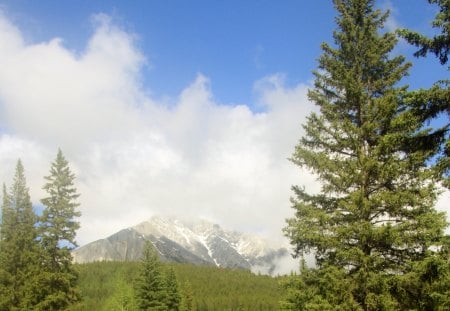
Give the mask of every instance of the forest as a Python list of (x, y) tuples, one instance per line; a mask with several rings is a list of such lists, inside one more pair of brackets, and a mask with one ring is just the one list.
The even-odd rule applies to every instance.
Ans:
[[(165, 263), (163, 267), (165, 271), (174, 270), (178, 280), (181, 298), (180, 305), (180, 310), (278, 310), (278, 304), (282, 294), (279, 284), (280, 279), (262, 275), (257, 275), (245, 270), (235, 270), (212, 267)], [(134, 281), (138, 276), (140, 262), (97, 262), (96, 263), (82, 264), (75, 266), (79, 272), (79, 290), (84, 300), (71, 310), (137, 310), (134, 295)], [(187, 299), (191, 299), (191, 308), (185, 305)]]
[[(416, 47), (415, 57), (432, 57), (443, 66), (447, 66), (450, 47), (450, 0), (428, 0), (438, 11), (432, 23), (437, 35), (429, 37), (407, 29), (390, 32), (383, 29), (390, 12), (378, 9), (374, 0), (333, 0), (337, 14), (333, 42), (322, 44), (313, 86), (308, 93), (309, 100), (316, 105), (317, 110), (309, 115), (303, 126), (305, 133), (296, 146), (290, 160), (294, 165), (313, 172), (322, 186), (318, 192), (310, 192), (302, 185), (293, 185), (291, 202), (294, 214), (281, 229), (291, 243), (294, 255), (299, 261), (300, 270), (292, 275), (275, 278), (253, 274), (247, 271), (162, 263), (151, 243), (147, 243), (140, 262), (100, 262), (78, 265), (72, 263), (71, 250), (77, 247), (75, 234), (79, 228), (78, 192), (75, 186), (75, 176), (60, 149), (42, 185), (47, 196), (41, 198), (42, 213), (37, 213), (32, 204), (22, 162), (18, 160), (15, 174), (10, 187), (3, 186), (0, 235), (0, 311), (17, 310), (353, 310), (450, 310), (450, 237), (445, 233), (448, 223), (445, 213), (435, 210), (437, 199), (443, 189), (450, 189), (450, 97), (449, 80), (437, 80), (431, 88), (411, 90), (402, 82), (412, 64), (402, 55), (397, 55), (395, 48), (401, 39)], [(309, 253), (315, 257), (315, 266), (307, 266), (304, 258)], [(436, 126), (429, 125), (438, 118), (443, 121)]]

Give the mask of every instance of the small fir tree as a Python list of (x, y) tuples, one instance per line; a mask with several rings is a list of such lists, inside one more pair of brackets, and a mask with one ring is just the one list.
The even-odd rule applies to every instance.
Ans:
[(79, 195), (74, 185), (75, 176), (71, 171), (67, 161), (59, 149), (55, 160), (51, 165), (50, 174), (45, 177), (46, 183), (43, 187), (48, 196), (42, 199), (41, 202), (44, 206), (42, 217), (40, 219), (40, 242), (43, 250), (43, 254), (42, 258), (43, 264), (42, 270), (45, 277), (41, 281), (41, 294), (39, 308), (46, 310), (61, 310), (74, 303), (80, 299), (76, 289), (76, 284), (78, 275), (72, 263), (71, 251), (76, 247), (76, 232), (79, 227), (79, 222), (75, 219), (80, 216), (80, 212), (75, 209), (80, 205), (76, 202)]
[(136, 287), (135, 291), (136, 295), (136, 300), (139, 310), (143, 310), (147, 311), (152, 310), (162, 310), (160, 311), (169, 310), (166, 304), (167, 298), (167, 293), (161, 265), (157, 254), (150, 241), (146, 241), (144, 248), (140, 270), (140, 274), (136, 282)]
[(180, 310), (183, 311), (195, 311), (197, 310), (196, 305), (194, 302), (194, 294), (193, 292), (191, 283), (187, 280), (183, 285), (182, 292), (182, 297), (180, 305)]
[(166, 277), (167, 302), (166, 303), (168, 310), (172, 311), (176, 311), (180, 310), (180, 306), (181, 296), (180, 297), (178, 282), (173, 268), (169, 268)]
[(312, 251), (315, 255), (317, 267), (303, 272), (297, 285), (300, 289), (298, 298), (286, 297), (290, 304), (304, 310), (402, 310), (402, 302), (395, 289), (399, 277), (411, 272), (415, 263), (421, 262), (432, 256), (431, 246), (440, 245), (446, 223), (445, 216), (435, 211), (434, 206), (438, 194), (433, 178), (433, 171), (425, 165), (437, 148), (410, 148), (411, 137), (428, 132), (404, 100), (407, 92), (405, 87), (398, 87), (400, 79), (406, 75), (409, 64), (405, 64), (402, 56), (392, 57), (391, 53), (397, 42), (394, 33), (379, 33), (388, 15), (374, 8), (374, 0), (333, 0), (339, 15), (337, 21), (338, 28), (334, 33), (335, 47), (323, 43), (323, 53), (319, 60), (319, 71), (315, 72), (315, 88), (309, 92), (309, 97), (320, 109), (320, 114), (311, 113), (304, 128), (306, 133), (296, 148), (291, 160), (298, 166), (307, 168), (316, 174), (322, 185), (320, 193), (309, 193), (301, 187), (292, 187), (296, 197), (292, 199), (295, 217), (288, 220), (285, 232), (294, 246), (297, 255)]

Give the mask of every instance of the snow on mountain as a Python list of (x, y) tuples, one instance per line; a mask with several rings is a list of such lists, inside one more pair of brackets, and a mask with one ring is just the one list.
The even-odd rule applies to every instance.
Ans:
[(79, 248), (73, 252), (75, 262), (87, 262), (103, 260), (138, 260), (142, 251), (144, 239), (150, 240), (158, 250), (163, 260), (214, 265), (227, 268), (241, 268), (263, 273), (271, 274), (278, 271), (277, 263), (290, 256), (286, 248), (275, 249), (270, 247), (267, 241), (256, 235), (222, 229), (219, 225), (204, 220), (188, 223), (176, 219), (156, 216), (135, 226), (121, 231), (107, 238), (93, 242)]

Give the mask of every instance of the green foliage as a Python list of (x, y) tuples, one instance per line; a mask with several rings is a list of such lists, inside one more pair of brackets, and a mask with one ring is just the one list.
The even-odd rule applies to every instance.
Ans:
[(276, 279), (269, 276), (257, 275), (245, 270), (237, 270), (223, 269), (215, 267), (201, 267), (188, 265), (175, 266), (178, 278), (181, 284), (191, 283), (195, 304), (197, 310), (277, 310), (281, 292)]
[(129, 286), (129, 281), (125, 275), (115, 275), (113, 285), (114, 283), (114, 289), (113, 293), (105, 303), (103, 307), (107, 310), (116, 311), (128, 311), (137, 310), (134, 290), (132, 286)]
[(70, 172), (67, 162), (59, 150), (56, 162), (52, 164), (50, 177), (46, 177), (48, 183), (43, 187), (50, 195), (41, 201), (45, 206), (42, 217), (38, 218), (33, 209), (25, 179), (24, 171), (21, 161), (17, 162), (16, 173), (9, 194), (3, 186), (2, 221), (0, 231), (0, 310), (63, 310), (79, 299), (75, 286), (77, 278), (77, 274), (72, 265), (70, 252), (74, 245), (75, 233), (79, 226), (73, 218), (79, 215), (74, 209), (77, 205), (74, 200), (78, 196), (73, 186), (73, 176)]
[(167, 308), (171, 311), (175, 310), (176, 311), (180, 310), (180, 306), (181, 296), (180, 297), (178, 282), (173, 268), (172, 267), (167, 271), (166, 276), (166, 282), (165, 282), (167, 294), (166, 304)]
[[(278, 279), (267, 276), (256, 275), (244, 270), (231, 270), (212, 267), (177, 264), (167, 264), (163, 263), (162, 267), (167, 271), (173, 268), (180, 285), (182, 299), (179, 310), (240, 310), (278, 310), (278, 302), (281, 297), (281, 289), (278, 285)], [(97, 262), (88, 264), (76, 265), (79, 269), (79, 288), (83, 298), (81, 303), (69, 309), (75, 311), (89, 311), (93, 310), (100, 311), (116, 310), (110, 306), (114, 305), (118, 311), (120, 306), (118, 302), (123, 295), (131, 302), (125, 310), (139, 310), (133, 294), (141, 271), (141, 262)]]
[(450, 310), (450, 266), (448, 254), (433, 254), (435, 255), (427, 257), (424, 261), (411, 263), (412, 267), (411, 271), (397, 278), (394, 284), (394, 291), (397, 291), (396, 294), (399, 298), (400, 304), (404, 310)]
[(41, 294), (37, 308), (44, 310), (61, 310), (80, 299), (76, 290), (77, 274), (72, 265), (72, 257), (70, 252), (76, 245), (75, 239), (76, 231), (79, 227), (79, 223), (74, 219), (81, 214), (75, 209), (79, 205), (76, 201), (79, 195), (74, 186), (74, 182), (75, 176), (71, 172), (67, 161), (60, 150), (58, 150), (57, 156), (50, 169), (50, 175), (45, 177), (46, 183), (43, 188), (49, 195), (41, 200), (44, 208), (39, 227), (40, 238), (40, 242), (42, 250), (42, 277), (40, 281)]
[(441, 33), (431, 38), (429, 38), (419, 33), (404, 29), (398, 32), (404, 38), (411, 44), (419, 48), (419, 50), (415, 52), (414, 56), (419, 57), (425, 56), (430, 52), (436, 55), (442, 64), (446, 64), (448, 60), (448, 55), (450, 51), (450, 0), (427, 0), (431, 4), (436, 4), (439, 6), (439, 10), (432, 24), (433, 27), (441, 31)]
[(288, 295), (282, 305), (285, 309), (330, 310), (397, 310), (401, 302), (394, 285), (401, 276), (413, 273), (414, 265), (427, 260), (432, 246), (440, 245), (446, 223), (444, 215), (435, 211), (434, 206), (438, 192), (434, 184), (434, 171), (427, 166), (427, 162), (438, 150), (438, 143), (429, 148), (411, 148), (410, 144), (413, 137), (427, 135), (420, 118), (405, 101), (407, 90), (398, 86), (399, 81), (405, 76), (410, 65), (405, 63), (402, 56), (390, 57), (396, 41), (394, 33), (379, 33), (388, 15), (374, 9), (374, 0), (334, 0), (339, 15), (337, 21), (338, 29), (334, 32), (335, 46), (323, 44), (314, 89), (309, 92), (309, 97), (320, 109), (320, 114), (311, 113), (304, 126), (305, 132), (292, 157), (292, 162), (315, 173), (322, 185), (320, 193), (312, 194), (297, 186), (293, 187), (296, 198), (292, 199), (295, 217), (289, 220), (284, 232), (290, 239), (298, 255), (314, 251), (318, 269), (304, 269), (299, 281), (287, 282)]
[(143, 253), (140, 272), (138, 279), (136, 281), (136, 298), (139, 310), (169, 310), (166, 304), (167, 298), (167, 290), (164, 278), (162, 272), (161, 264), (155, 249), (149, 241), (146, 241)]
[(195, 311), (196, 307), (194, 303), (194, 296), (191, 283), (187, 280), (184, 284), (182, 291), (180, 307), (180, 311)]
[(285, 300), (281, 301), (280, 306), (281, 310), (362, 310), (355, 301), (351, 293), (355, 290), (355, 284), (346, 279), (346, 271), (337, 267), (329, 266), (319, 270), (311, 269), (303, 269), (300, 277), (293, 275), (280, 282), (287, 292)]
[(128, 263), (116, 262), (98, 262), (88, 264), (76, 265), (79, 272), (79, 288), (82, 299), (81, 303), (71, 306), (69, 310), (80, 310), (88, 311), (92, 310), (101, 311), (120, 310), (135, 311), (137, 309), (133, 284), (138, 275), (139, 269), (139, 263), (135, 262)]
[(39, 256), (40, 254), (37, 242), (36, 220), (36, 216), (33, 210), (26, 182), (23, 165), (20, 160), (18, 160), (12, 186), (8, 194), (4, 186), (3, 188), (2, 221), (0, 247), (0, 310), (14, 310), (18, 309), (27, 310), (31, 310), (37, 302), (36, 294), (39, 290), (38, 281), (39, 271)]
[[(425, 149), (438, 143), (440, 147), (436, 153), (438, 156), (435, 167), (440, 177), (443, 177), (443, 185), (450, 189), (450, 139), (449, 135), (450, 121), (450, 91), (449, 87), (450, 80), (437, 81), (431, 89), (422, 89), (409, 93), (406, 99), (409, 104), (415, 113), (422, 121), (425, 124), (438, 116), (447, 114), (447, 123), (425, 135), (419, 135), (412, 140), (410, 145)], [(443, 66), (448, 62), (448, 56), (450, 49), (450, 0), (427, 0), (431, 4), (437, 4), (439, 7), (439, 11), (432, 23), (433, 27), (438, 29), (442, 32), (433, 38), (429, 38), (419, 33), (404, 29), (399, 31), (400, 36), (404, 38), (411, 44), (420, 48), (414, 53), (416, 57), (426, 56), (430, 52), (436, 55)]]

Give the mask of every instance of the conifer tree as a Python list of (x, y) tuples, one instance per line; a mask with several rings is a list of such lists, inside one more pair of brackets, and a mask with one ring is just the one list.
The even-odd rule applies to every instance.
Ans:
[[(1, 242), (3, 234), (3, 230), (4, 231), (8, 232), (7, 225), (12, 222), (9, 220), (11, 216), (11, 208), (9, 196), (7, 189), (5, 184), (3, 184), (2, 193), (2, 202), (0, 220), (0, 242)], [(6, 222), (2, 221), (6, 218)]]
[(173, 268), (170, 268), (167, 273), (166, 278), (166, 283), (167, 297), (166, 304), (169, 311), (176, 311), (180, 310), (180, 305), (181, 297), (179, 291), (178, 282)]
[(146, 241), (143, 253), (139, 277), (136, 282), (136, 299), (139, 310), (151, 310), (160, 311), (169, 310), (166, 304), (167, 298), (167, 293), (161, 265), (157, 254), (150, 241)]
[(73, 266), (71, 252), (76, 246), (76, 232), (79, 227), (79, 222), (75, 219), (80, 216), (80, 212), (75, 209), (80, 205), (76, 202), (79, 195), (74, 185), (75, 175), (71, 172), (67, 161), (59, 149), (55, 160), (51, 165), (49, 176), (45, 177), (46, 183), (43, 187), (48, 196), (42, 199), (41, 202), (44, 206), (42, 217), (40, 219), (40, 242), (43, 250), (42, 257), (43, 265), (42, 269), (43, 275), (43, 279), (41, 279), (41, 293), (40, 302), (38, 308), (45, 310), (61, 310), (80, 299), (76, 289), (77, 273)]
[(34, 213), (27, 186), (22, 161), (17, 162), (16, 170), (12, 185), (9, 194), (3, 186), (2, 223), (2, 238), (0, 242), (0, 310), (33, 310), (37, 302), (36, 292), (38, 292), (38, 286), (37, 281), (40, 272), (39, 251), (37, 240), (37, 232), (36, 228), (37, 218), (36, 214)]
[(0, 310), (8, 310), (13, 305), (14, 295), (12, 287), (13, 276), (11, 272), (11, 253), (9, 252), (8, 245), (12, 239), (15, 215), (11, 205), (11, 201), (5, 185), (3, 183), (2, 204), (2, 220), (0, 230), (0, 306)]
[(334, 33), (334, 46), (323, 43), (323, 53), (319, 59), (319, 70), (315, 72), (315, 88), (308, 93), (309, 97), (320, 109), (320, 114), (312, 113), (304, 126), (305, 132), (291, 157), (292, 162), (313, 172), (322, 185), (320, 193), (310, 193), (302, 187), (294, 186), (295, 198), (292, 199), (295, 217), (288, 220), (284, 232), (289, 237), (297, 255), (313, 251), (316, 259), (316, 268), (305, 270), (296, 284), (298, 297), (288, 297), (289, 305), (306, 310), (396, 310), (402, 308), (402, 302), (394, 289), (397, 278), (412, 271), (414, 263), (426, 260), (432, 252), (429, 247), (439, 245), (446, 225), (445, 216), (434, 209), (437, 194), (432, 171), (425, 163), (437, 149), (407, 148), (412, 136), (428, 132), (422, 128), (422, 122), (408, 107), (404, 100), (407, 93), (406, 87), (398, 87), (401, 78), (405, 76), (410, 65), (404, 63), (404, 56), (390, 56), (396, 42), (395, 34), (380, 32), (388, 15), (374, 8), (374, 0), (333, 0), (338, 13), (337, 29)]
[(191, 283), (190, 283), (188, 279), (184, 284), (182, 292), (182, 297), (180, 305), (180, 310), (183, 311), (196, 311), (196, 305), (194, 302), (194, 296)]

